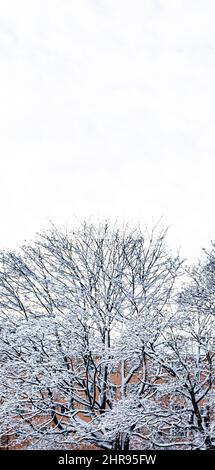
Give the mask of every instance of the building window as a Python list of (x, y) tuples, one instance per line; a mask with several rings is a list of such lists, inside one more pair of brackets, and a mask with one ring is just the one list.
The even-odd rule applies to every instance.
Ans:
[(117, 385), (115, 384), (111, 384), (110, 391), (111, 397), (114, 401), (117, 397)]
[(177, 427), (173, 426), (171, 430), (171, 436), (177, 438), (186, 438), (188, 433), (187, 429), (185, 429), (181, 427)]

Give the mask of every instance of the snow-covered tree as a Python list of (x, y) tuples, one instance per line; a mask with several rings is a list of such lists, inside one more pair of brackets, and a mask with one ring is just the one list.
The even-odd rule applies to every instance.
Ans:
[[(213, 358), (208, 340), (203, 333), (199, 336), (198, 327), (205, 322), (210, 332), (213, 324), (201, 312), (201, 322), (198, 323), (195, 309), (188, 310), (181, 296), (178, 308), (175, 302), (177, 280), (180, 273), (181, 262), (178, 256), (172, 257), (165, 246), (165, 232), (149, 234), (127, 228), (120, 230), (105, 224), (98, 226), (84, 224), (80, 228), (68, 233), (55, 229), (41, 234), (34, 243), (22, 247), (18, 253), (2, 251), (0, 261), (0, 295), (1, 405), (0, 418), (1, 434), (11, 437), (13, 442), (36, 448), (64, 448), (90, 446), (109, 449), (180, 447), (191, 448), (211, 445), (213, 437), (210, 415), (213, 406), (212, 379)], [(210, 407), (202, 419), (199, 406), (207, 398)]]

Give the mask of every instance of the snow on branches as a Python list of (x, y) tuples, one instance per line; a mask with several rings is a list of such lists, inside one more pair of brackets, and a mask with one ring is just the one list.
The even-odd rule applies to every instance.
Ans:
[(176, 298), (179, 287), (178, 280), (182, 272), (182, 263), (178, 256), (174, 257), (168, 252), (165, 243), (165, 232), (149, 234), (127, 228), (121, 231), (106, 224), (98, 226), (84, 223), (82, 227), (69, 233), (54, 229), (39, 235), (35, 243), (23, 246), (18, 253), (4, 251), (0, 255), (0, 325), (1, 373), (0, 394), (1, 406), (0, 417), (1, 435), (7, 437), (10, 447), (19, 445), (30, 448), (76, 448), (85, 446), (108, 449), (151, 448), (212, 448), (214, 437), (213, 419), (214, 399), (213, 377), (214, 363), (212, 334), (214, 321), (212, 304), (209, 298), (213, 283), (214, 272), (213, 256), (209, 254), (209, 264), (200, 269), (188, 286)]

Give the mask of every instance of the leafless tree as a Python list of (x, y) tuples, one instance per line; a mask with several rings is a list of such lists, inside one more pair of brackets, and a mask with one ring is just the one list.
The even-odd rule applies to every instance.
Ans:
[(175, 303), (177, 281), (181, 268), (180, 259), (169, 254), (165, 244), (166, 231), (145, 233), (138, 229), (118, 229), (105, 224), (98, 226), (84, 223), (81, 227), (70, 232), (53, 229), (40, 235), (34, 243), (22, 247), (19, 253), (2, 252), (0, 261), (1, 353), (1, 434), (11, 436), (14, 442), (49, 448), (89, 445), (109, 449), (127, 449), (131, 447), (203, 447), (213, 441), (207, 412), (204, 420), (199, 408), (206, 396), (212, 405), (212, 376), (213, 358), (207, 342), (203, 342), (203, 333), (198, 337), (197, 326), (207, 318), (203, 315), (199, 324), (194, 309), (189, 315), (180, 295), (180, 306)]

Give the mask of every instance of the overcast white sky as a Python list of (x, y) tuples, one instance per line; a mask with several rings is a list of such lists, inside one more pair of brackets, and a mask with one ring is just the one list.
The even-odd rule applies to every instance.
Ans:
[(162, 217), (162, 226), (170, 226), (169, 243), (173, 248), (181, 245), (182, 254), (193, 260), (199, 255), (202, 247), (207, 247), (214, 237), (215, 97), (215, 0), (0, 0), (0, 197), (1, 205), (0, 246), (13, 248), (33, 236), (35, 232), (48, 226), (50, 219), (57, 224), (72, 224), (75, 217), (109, 218), (146, 224), (150, 227)]

